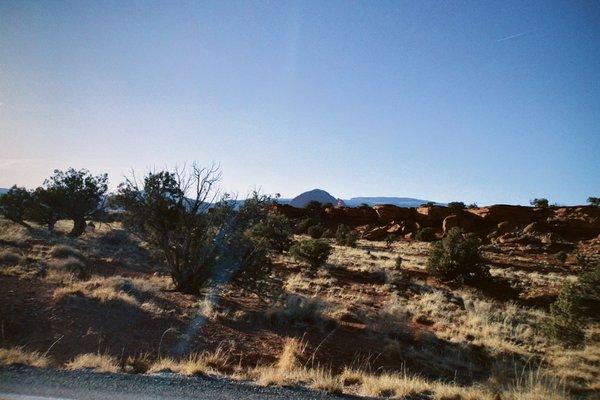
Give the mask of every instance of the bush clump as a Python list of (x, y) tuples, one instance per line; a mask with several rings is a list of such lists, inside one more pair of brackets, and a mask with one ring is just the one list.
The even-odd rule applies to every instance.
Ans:
[(385, 239), (385, 245), (386, 249), (390, 249), (395, 241), (396, 241), (396, 239), (395, 235), (391, 234), (389, 235), (387, 235)]
[(446, 281), (453, 280), (459, 280), (463, 282), (472, 282), (477, 279), (486, 279), (490, 278), (489, 269), (485, 264), (481, 256), (479, 248), (480, 242), (478, 238), (472, 234), (464, 234), (462, 229), (456, 227), (451, 229), (445, 237), (434, 245), (427, 262), (427, 269), (428, 273), (438, 278)]
[(256, 242), (264, 241), (265, 247), (278, 253), (289, 250), (292, 243), (292, 228), (290, 222), (285, 216), (278, 214), (268, 213), (262, 221), (260, 221), (251, 227), (246, 234)]
[(567, 252), (563, 251), (561, 251), (555, 254), (555, 258), (560, 262), (564, 264), (566, 261), (568, 256)]
[(395, 264), (395, 269), (397, 270), (401, 270), (402, 268), (402, 264), (404, 260), (400, 255), (396, 257)]
[(566, 343), (570, 345), (577, 345), (582, 343), (585, 338), (585, 328), (587, 324), (600, 322), (600, 263), (597, 263), (591, 270), (581, 275), (577, 283), (566, 283), (562, 288), (557, 299), (550, 307), (551, 320), (547, 324), (543, 326), (543, 331), (550, 337)]
[(308, 217), (299, 221), (296, 225), (296, 233), (301, 234), (307, 233), (309, 228), (314, 225), (318, 224), (318, 223), (315, 219)]
[(356, 247), (358, 238), (358, 234), (350, 229), (346, 224), (340, 224), (336, 231), (336, 240), (338, 244), (354, 248)]
[(549, 206), (549, 202), (548, 199), (544, 198), (534, 198), (534, 199), (530, 201), (530, 203), (533, 207), (540, 208), (546, 208)]
[(308, 263), (313, 271), (325, 264), (331, 252), (331, 246), (326, 242), (322, 240), (316, 240), (312, 239), (308, 240), (302, 241), (293, 245), (290, 249), (290, 254), (295, 258), (300, 261)]
[(457, 212), (466, 208), (467, 208), (466, 204), (464, 202), (454, 201), (449, 203), (448, 203), (447, 207), (454, 212)]
[(436, 238), (435, 232), (432, 228), (426, 227), (421, 229), (416, 233), (415, 238), (417, 241), (426, 242), (431, 242), (437, 239)]
[(314, 239), (318, 239), (322, 238), (325, 231), (325, 228), (320, 224), (310, 226), (307, 230), (307, 233)]
[(31, 201), (31, 193), (26, 189), (15, 185), (10, 190), (0, 197), (0, 214), (12, 222), (20, 224), (29, 228), (29, 225), (24, 221), (27, 209)]

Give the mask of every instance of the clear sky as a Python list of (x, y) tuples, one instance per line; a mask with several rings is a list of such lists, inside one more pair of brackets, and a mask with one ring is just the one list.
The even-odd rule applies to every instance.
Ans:
[(588, 196), (600, 196), (600, 1), (484, 1), (308, 2), (46, 1), (0, 1), (0, 188), (16, 183), (30, 187), (38, 186), (55, 168), (86, 167), (93, 172), (108, 172), (113, 188), (130, 168), (142, 169), (198, 160), (203, 165), (215, 160), (223, 167), (223, 188), (243, 194), (253, 187), (288, 197), (319, 186), (337, 197), (368, 196), (402, 196), (444, 201), (526, 204), (533, 196), (564, 204), (582, 204)]

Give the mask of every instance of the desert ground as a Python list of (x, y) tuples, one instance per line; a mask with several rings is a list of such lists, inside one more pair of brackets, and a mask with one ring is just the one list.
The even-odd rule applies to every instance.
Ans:
[[(53, 234), (35, 225), (30, 229), (0, 218), (0, 364), (25, 364), (40, 368), (83, 369), (104, 373), (147, 374), (165, 373), (221, 376), (265, 386), (301, 386), (321, 391), (369, 397), (451, 399), (540, 399), (597, 398), (600, 388), (600, 327), (593, 324), (587, 328), (584, 344), (573, 348), (541, 334), (541, 327), (549, 318), (549, 308), (565, 282), (575, 282), (583, 271), (578, 259), (600, 255), (599, 238), (575, 241), (562, 262), (556, 259), (556, 249), (526, 245), (516, 240), (488, 240), (481, 250), (496, 284), (472, 285), (440, 281), (428, 275), (425, 268), (432, 244), (399, 235), (394, 241), (360, 239), (354, 248), (337, 244), (335, 238), (323, 238), (334, 248), (325, 265), (315, 273), (286, 253), (273, 255), (272, 279), (282, 290), (272, 298), (225, 286), (214, 298), (175, 292), (167, 269), (147, 245), (125, 231), (119, 222), (97, 223), (78, 238), (67, 237), (72, 223), (60, 220)], [(294, 235), (295, 242), (308, 236)]]

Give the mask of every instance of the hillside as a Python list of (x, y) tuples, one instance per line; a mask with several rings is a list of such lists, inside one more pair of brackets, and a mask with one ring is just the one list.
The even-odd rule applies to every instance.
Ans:
[(335, 204), (338, 200), (332, 196), (327, 192), (323, 190), (319, 189), (314, 189), (309, 191), (302, 193), (291, 200), (290, 203), (291, 206), (300, 208), (304, 207), (313, 201), (314, 201), (324, 204), (328, 203)]
[[(505, 400), (586, 398), (598, 390), (600, 347), (597, 324), (585, 329), (585, 341), (576, 349), (543, 336), (540, 327), (550, 319), (549, 308), (566, 282), (575, 282), (589, 263), (600, 258), (600, 209), (592, 207), (535, 208), (500, 205), (454, 212), (445, 207), (402, 208), (390, 206), (313, 210), (310, 218), (334, 232), (341, 223), (350, 226), (360, 237), (355, 247), (338, 244), (332, 233), (320, 239), (332, 247), (326, 264), (314, 271), (287, 251), (268, 255), (273, 264), (269, 286), (254, 291), (243, 290), (229, 281), (215, 296), (175, 291), (168, 267), (142, 241), (126, 232), (120, 222), (97, 223), (78, 238), (66, 237), (72, 223), (60, 220), (53, 234), (32, 223), (31, 230), (0, 218), (0, 318), (2, 325), (0, 364), (21, 363), (67, 369), (144, 374), (167, 372), (191, 376), (223, 376), (265, 385), (307, 386), (313, 389), (362, 396), (394, 398)], [(440, 280), (426, 270), (433, 243), (415, 240), (415, 232), (430, 226), (437, 241), (453, 226), (460, 226), (482, 239), (480, 250), (493, 280), (467, 283)], [(296, 244), (308, 239), (299, 224), (310, 210), (281, 205), (277, 209), (291, 219), (297, 233), (291, 238)]]

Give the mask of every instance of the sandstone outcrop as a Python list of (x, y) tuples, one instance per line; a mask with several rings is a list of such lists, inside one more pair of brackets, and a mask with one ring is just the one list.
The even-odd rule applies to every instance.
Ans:
[[(482, 239), (500, 243), (515, 241), (527, 246), (566, 247), (565, 243), (592, 239), (600, 236), (600, 208), (591, 206), (534, 208), (522, 206), (499, 205), (461, 210), (454, 210), (441, 206), (423, 206), (416, 208), (403, 208), (391, 205), (381, 205), (373, 207), (331, 207), (320, 210), (310, 210), (284, 205), (276, 205), (276, 209), (291, 220), (300, 220), (308, 217), (320, 219), (323, 225), (335, 230), (339, 224), (345, 224), (354, 229), (364, 238), (370, 240), (383, 240), (388, 234), (401, 235), (408, 239), (414, 237), (414, 233), (423, 227), (430, 227), (439, 232), (445, 233), (453, 227), (458, 226), (466, 231), (478, 234)], [(540, 242), (543, 236), (545, 243)]]

